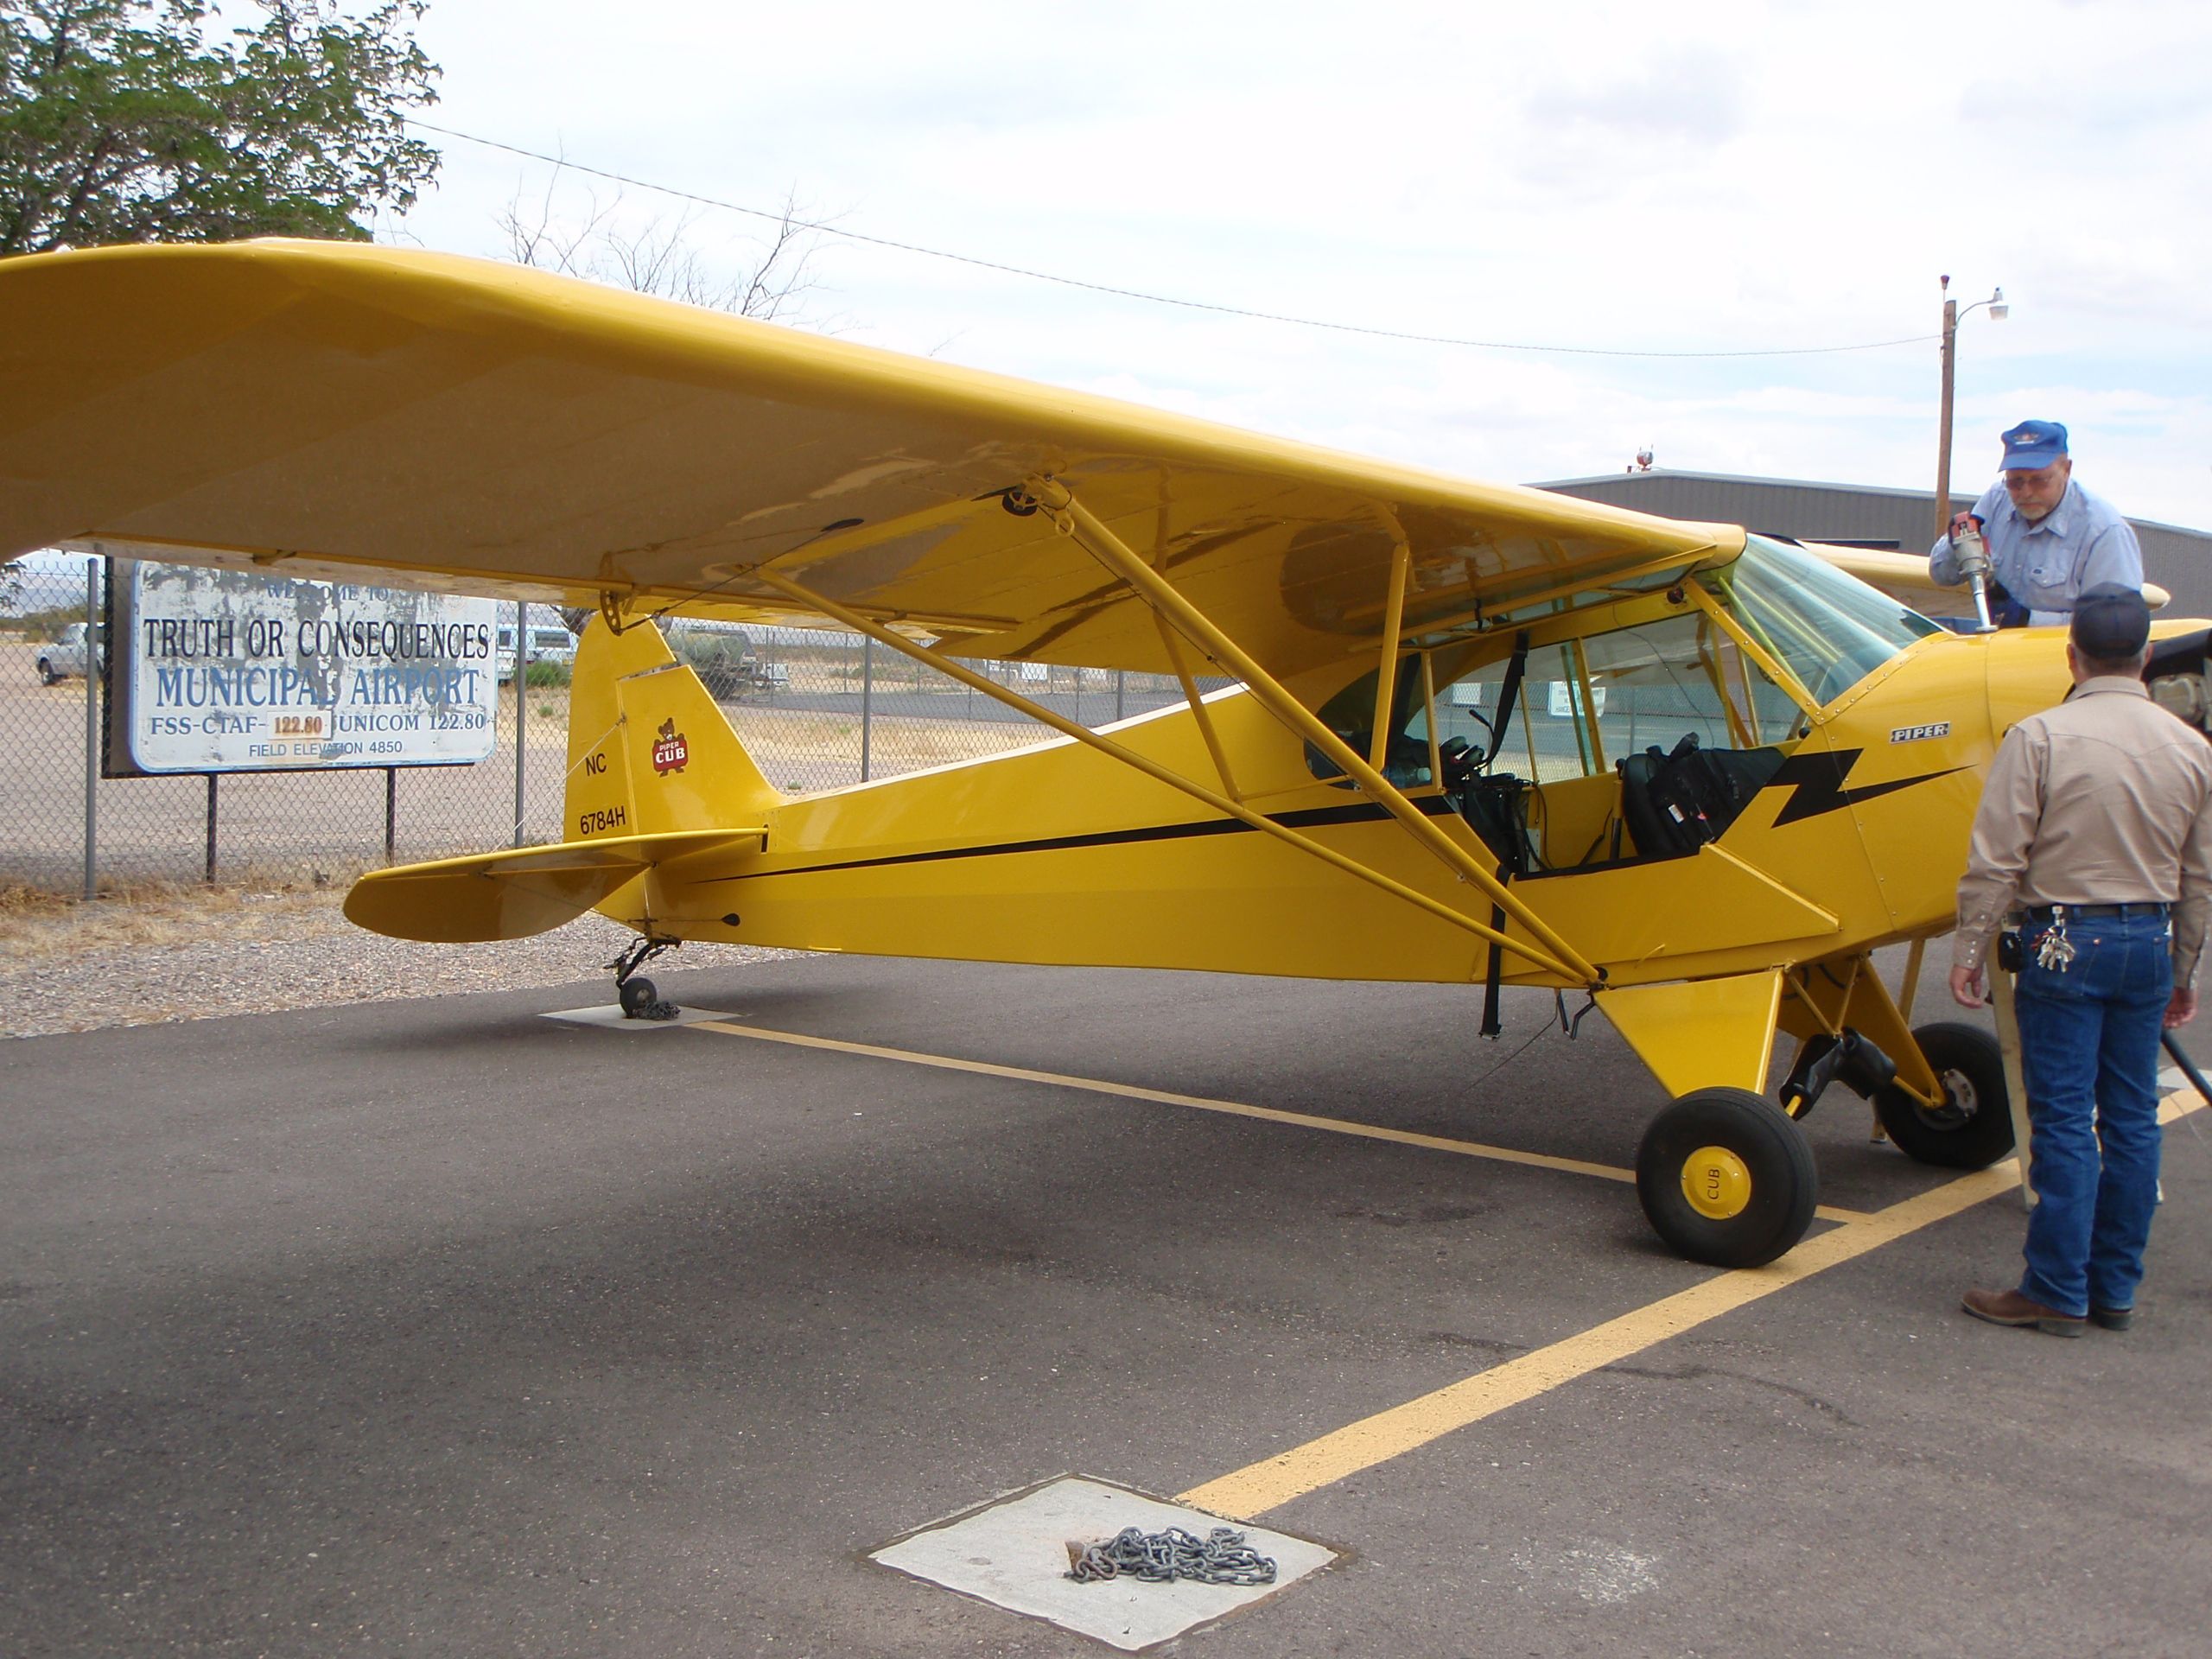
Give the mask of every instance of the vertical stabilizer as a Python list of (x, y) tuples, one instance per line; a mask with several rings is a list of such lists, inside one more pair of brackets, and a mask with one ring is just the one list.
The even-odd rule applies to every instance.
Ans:
[(564, 840), (714, 828), (727, 823), (753, 823), (782, 799), (747, 753), (730, 725), (692, 670), (676, 660), (656, 626), (634, 620), (619, 636), (594, 616), (581, 637), (573, 671)]

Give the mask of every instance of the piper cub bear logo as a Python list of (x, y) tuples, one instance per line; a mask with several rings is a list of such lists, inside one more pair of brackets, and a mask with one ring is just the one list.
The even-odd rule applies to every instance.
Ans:
[(657, 775), (683, 771), (688, 760), (688, 747), (685, 737), (676, 730), (674, 720), (671, 716), (659, 726), (652, 749), (652, 763)]

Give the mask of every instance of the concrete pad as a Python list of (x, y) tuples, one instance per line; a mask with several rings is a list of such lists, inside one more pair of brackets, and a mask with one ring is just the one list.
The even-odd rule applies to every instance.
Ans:
[(1178, 1525), (1204, 1538), (1211, 1529), (1233, 1522), (1090, 1478), (1070, 1475), (913, 1534), (873, 1553), (871, 1559), (901, 1572), (1130, 1651), (1141, 1650), (1258, 1602), (1337, 1560), (1337, 1552), (1307, 1540), (1255, 1526), (1236, 1525), (1249, 1546), (1278, 1566), (1275, 1583), (1252, 1586), (1219, 1586), (1179, 1580), (1166, 1585), (1122, 1578), (1082, 1584), (1069, 1578), (1069, 1541), (1103, 1541), (1132, 1525), (1149, 1534)]
[(675, 1016), (664, 1020), (632, 1020), (625, 1015), (618, 1005), (610, 1002), (582, 1008), (543, 1013), (543, 1018), (593, 1027), (634, 1032), (677, 1029), (690, 1024), (730, 1018), (729, 1014), (705, 1008), (680, 1007)]

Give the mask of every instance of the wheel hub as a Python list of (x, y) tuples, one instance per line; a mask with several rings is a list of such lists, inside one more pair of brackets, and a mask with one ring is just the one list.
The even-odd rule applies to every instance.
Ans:
[(1938, 1072), (1938, 1083), (1944, 1094), (1944, 1103), (1933, 1109), (1921, 1107), (1921, 1116), (1933, 1127), (1951, 1129), (1961, 1127), (1976, 1114), (1979, 1103), (1974, 1084), (1956, 1069)]
[(1699, 1214), (1713, 1220), (1728, 1220), (1741, 1213), (1749, 1203), (1752, 1185), (1751, 1173), (1742, 1158), (1726, 1147), (1707, 1145), (1690, 1154), (1681, 1166), (1681, 1185), (1687, 1201)]

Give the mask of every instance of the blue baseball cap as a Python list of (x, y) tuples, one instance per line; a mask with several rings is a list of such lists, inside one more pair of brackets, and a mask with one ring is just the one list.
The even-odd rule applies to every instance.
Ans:
[(2005, 450), (2000, 470), (2040, 470), (2068, 457), (2068, 430), (2062, 423), (2029, 419), (2001, 435)]

